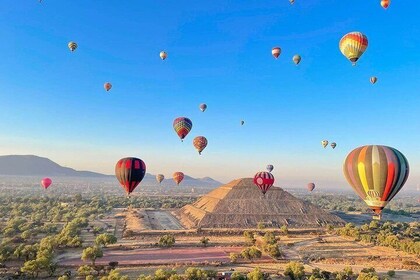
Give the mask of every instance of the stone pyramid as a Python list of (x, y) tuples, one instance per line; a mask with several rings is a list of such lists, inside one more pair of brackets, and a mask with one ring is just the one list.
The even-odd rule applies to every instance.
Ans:
[(278, 227), (285, 225), (291, 228), (298, 228), (321, 227), (327, 224), (336, 225), (343, 225), (345, 222), (340, 218), (323, 210), (316, 206), (308, 202), (303, 201), (295, 197), (278, 187), (272, 187), (264, 197), (260, 191), (253, 183), (253, 178), (244, 178), (235, 180), (225, 185), (218, 187), (196, 201), (195, 203), (187, 205), (180, 209), (175, 213), (183, 225), (188, 228), (255, 228), (259, 222), (263, 222), (267, 227)]

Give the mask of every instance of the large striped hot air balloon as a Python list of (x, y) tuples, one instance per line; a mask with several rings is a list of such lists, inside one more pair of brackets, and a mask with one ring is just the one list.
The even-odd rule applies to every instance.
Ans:
[(146, 172), (146, 165), (141, 159), (133, 157), (126, 158), (120, 159), (117, 163), (115, 167), (115, 173), (117, 178), (121, 185), (125, 190), (128, 196), (129, 196), (132, 191), (137, 187), (144, 177)]
[(108, 82), (107, 81), (104, 85), (104, 89), (107, 91), (108, 91), (112, 88), (112, 84)]
[(157, 182), (160, 184), (164, 179), (164, 175), (162, 174), (157, 174), (156, 177)]
[(182, 141), (188, 134), (191, 131), (192, 127), (192, 122), (189, 118), (183, 117), (179, 117), (175, 119), (173, 123), (173, 127), (175, 131), (181, 140)]
[(71, 41), (71, 42), (68, 43), (68, 47), (72, 52), (76, 50), (78, 46), (76, 42)]
[(354, 66), (358, 60), (362, 55), (365, 51), (368, 46), (368, 40), (366, 36), (360, 32), (352, 32), (348, 33), (342, 37), (339, 43), (339, 48), (343, 55), (352, 62)]
[(397, 150), (391, 147), (376, 145), (367, 145), (355, 149), (349, 153), (345, 160), (343, 167), (344, 174), (347, 180), (354, 190), (376, 214), (380, 217), (381, 211), (388, 203), (401, 189), (407, 180), (409, 173), (409, 165), (407, 160), (403, 154)]
[(175, 172), (173, 175), (173, 179), (178, 186), (182, 181), (184, 178), (184, 173), (182, 172)]
[(193, 143), (194, 146), (200, 155), (201, 155), (201, 153), (206, 147), (208, 143), (206, 137), (202, 136), (198, 136), (194, 138)]
[(263, 194), (264, 195), (273, 185), (275, 180), (273, 175), (269, 172), (258, 172), (254, 177), (253, 183), (260, 189)]
[(391, 0), (381, 0), (381, 6), (385, 9), (387, 9), (389, 7)]
[(275, 56), (273, 57), (277, 59), (280, 55), (281, 53), (281, 48), (279, 47), (276, 47), (272, 48), (272, 55)]
[(315, 184), (313, 183), (309, 183), (307, 184), (307, 188), (311, 193), (315, 188)]
[(52, 184), (52, 180), (49, 178), (43, 178), (41, 181), (41, 186), (45, 189), (46, 189)]

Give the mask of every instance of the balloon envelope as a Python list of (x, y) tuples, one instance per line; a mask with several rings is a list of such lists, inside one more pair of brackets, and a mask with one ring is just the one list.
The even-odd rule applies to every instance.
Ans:
[(117, 163), (115, 167), (115, 173), (117, 178), (121, 185), (125, 190), (128, 196), (138, 186), (144, 177), (146, 172), (146, 165), (141, 159), (133, 157), (128, 157), (126, 158), (120, 159)]
[(201, 156), (201, 153), (206, 147), (208, 143), (207, 139), (203, 136), (198, 136), (194, 138), (193, 143), (194, 146)]
[(279, 47), (274, 47), (272, 50), (272, 55), (275, 56), (273, 57), (277, 59), (280, 55), (281, 53), (281, 48)]
[(370, 78), (370, 82), (373, 84), (375, 84), (377, 81), (377, 77), (374, 76)]
[(201, 103), (199, 107), (202, 112), (203, 112), (207, 109), (207, 105), (203, 103), (202, 104)]
[(112, 84), (108, 82), (107, 81), (104, 85), (104, 89), (107, 91), (108, 91), (112, 88)]
[(334, 142), (333, 142), (330, 144), (333, 149), (336, 149), (334, 148), (338, 145)]
[(244, 125), (244, 121), (242, 119), (241, 124), (242, 125)]
[(179, 117), (175, 119), (173, 123), (173, 127), (175, 131), (181, 140), (182, 141), (188, 134), (191, 131), (192, 127), (192, 122), (189, 118), (183, 117)]
[(157, 182), (160, 184), (164, 179), (164, 175), (162, 174), (157, 174), (156, 177)]
[(409, 168), (408, 161), (402, 153), (391, 147), (376, 145), (369, 145), (356, 148), (350, 152), (346, 158), (343, 166), (343, 170), (345, 177), (354, 190), (376, 214), (380, 214), (382, 210), (387, 204), (401, 189), (407, 180), (409, 173)]
[(266, 168), (268, 172), (272, 172), (272, 171), (274, 168), (274, 166), (270, 164), (269, 165), (268, 164)]
[(167, 53), (165, 51), (161, 51), (160, 53), (160, 57), (163, 61), (164, 60), (167, 58)]
[(254, 177), (253, 183), (259, 188), (264, 195), (273, 185), (275, 180), (273, 175), (269, 172), (258, 172)]
[(322, 145), (325, 149), (328, 144), (329, 143), (328, 140), (324, 140), (322, 141), (321, 142)]
[(71, 42), (68, 43), (68, 47), (72, 52), (76, 50), (78, 46), (77, 43), (71, 41)]
[(315, 186), (315, 184), (313, 183), (308, 183), (307, 185), (307, 189), (312, 192), (314, 190)]
[(358, 60), (362, 55), (365, 51), (368, 46), (368, 40), (366, 36), (360, 32), (351, 32), (349, 33), (348, 33), (342, 37), (339, 43), (339, 48), (343, 55), (348, 59), (355, 65)]
[(301, 56), (299, 55), (294, 55), (292, 61), (293, 59), (293, 61), (297, 66), (299, 64), (301, 60)]
[(41, 180), (41, 184), (44, 189), (46, 189), (52, 184), (52, 180), (49, 178), (44, 178)]
[(178, 186), (182, 181), (184, 178), (184, 173), (180, 172), (175, 172), (173, 175), (173, 179)]
[(389, 7), (391, 0), (381, 0), (381, 6), (385, 9), (387, 9)]

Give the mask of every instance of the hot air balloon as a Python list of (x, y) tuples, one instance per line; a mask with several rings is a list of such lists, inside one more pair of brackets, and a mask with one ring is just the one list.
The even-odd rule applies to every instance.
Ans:
[(192, 128), (192, 122), (189, 118), (183, 117), (179, 117), (175, 119), (173, 123), (173, 127), (175, 131), (178, 135), (182, 142), (191, 130)]
[(290, 4), (293, 5), (295, 1), (296, 0), (289, 0)]
[(175, 172), (173, 175), (173, 179), (178, 186), (182, 181), (184, 178), (184, 173), (180, 172)]
[(203, 136), (198, 136), (194, 138), (193, 143), (194, 147), (196, 148), (200, 155), (201, 155), (201, 153), (206, 147), (208, 143), (207, 139)]
[(68, 43), (68, 47), (72, 52), (76, 50), (78, 46), (77, 43), (76, 43), (72, 41)]
[(387, 9), (389, 7), (391, 0), (381, 0), (381, 6), (385, 9)]
[(107, 91), (108, 91), (112, 88), (112, 84), (108, 82), (107, 81), (104, 85), (104, 89)]
[(328, 144), (329, 143), (328, 140), (324, 140), (322, 141), (321, 142), (322, 145), (325, 149)]
[(355, 149), (348, 154), (343, 165), (343, 170), (345, 177), (354, 190), (376, 214), (378, 220), (382, 210), (388, 203), (401, 189), (407, 180), (409, 173), (409, 165), (407, 160), (403, 154), (394, 148), (385, 146), (375, 145), (367, 145)]
[(298, 65), (299, 64), (301, 60), (301, 56), (299, 55), (294, 55), (292, 59), (295, 64)]
[(368, 41), (367, 37), (363, 34), (359, 32), (351, 32), (349, 33), (348, 33), (342, 37), (339, 43), (339, 48), (343, 55), (352, 62), (354, 66), (358, 60), (362, 55), (365, 51), (368, 46)]
[(263, 195), (271, 188), (274, 183), (275, 180), (273, 175), (269, 172), (258, 172), (254, 177), (253, 183), (260, 189), (263, 194)]
[(115, 167), (115, 173), (117, 178), (121, 185), (125, 190), (128, 196), (130, 195), (143, 179), (145, 175), (146, 169), (146, 165), (141, 159), (133, 157), (126, 157), (128, 158), (123, 158), (118, 161)]
[(46, 189), (52, 184), (52, 180), (49, 178), (43, 178), (41, 181), (41, 186), (45, 189)]
[(202, 104), (201, 103), (199, 107), (202, 112), (203, 112), (207, 109), (207, 105), (203, 103)]
[(279, 47), (274, 47), (272, 50), (272, 55), (275, 56), (273, 57), (277, 59), (280, 55), (281, 53), (281, 48)]
[(370, 78), (370, 82), (373, 84), (375, 84), (377, 81), (377, 77), (374, 76)]
[(311, 192), (314, 190), (315, 186), (315, 184), (313, 183), (308, 183), (307, 185), (307, 189)]
[(157, 174), (156, 177), (157, 182), (160, 184), (164, 179), (164, 175), (162, 174)]
[(337, 145), (335, 142), (334, 142), (333, 141), (330, 145), (334, 150)]
[(167, 53), (165, 51), (161, 51), (160, 53), (160, 57), (163, 61), (164, 60), (167, 58)]
[(241, 126), (244, 125), (245, 122), (242, 120), (241, 122)]
[(270, 164), (269, 165), (268, 164), (266, 168), (268, 172), (272, 172), (272, 171), (274, 168), (274, 166)]

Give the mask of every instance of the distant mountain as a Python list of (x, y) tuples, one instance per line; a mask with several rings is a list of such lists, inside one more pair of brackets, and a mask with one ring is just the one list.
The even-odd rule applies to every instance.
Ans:
[[(0, 175), (13, 176), (47, 176), (52, 177), (57, 176), (95, 178), (111, 178), (115, 180), (114, 175), (107, 175), (95, 172), (87, 171), (78, 171), (68, 167), (64, 167), (54, 162), (49, 159), (33, 155), (9, 155), (5, 156), (0, 156)], [(181, 185), (190, 187), (211, 187), (211, 188), (220, 186), (222, 183), (207, 177), (200, 179), (201, 178), (196, 179), (186, 175)], [(144, 186), (148, 185), (153, 186), (157, 185), (155, 175), (147, 173), (141, 184)], [(170, 175), (168, 173), (165, 180), (162, 183), (163, 186), (176, 186)]]

